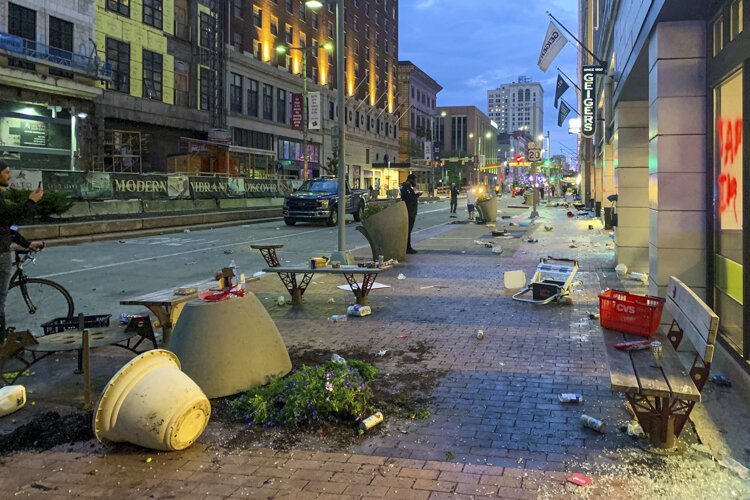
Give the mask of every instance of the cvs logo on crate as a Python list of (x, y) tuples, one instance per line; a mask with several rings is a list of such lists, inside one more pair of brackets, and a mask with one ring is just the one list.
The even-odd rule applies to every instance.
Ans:
[(615, 308), (616, 311), (621, 312), (628, 314), (634, 315), (636, 311), (635, 307), (636, 306), (623, 303), (616, 303)]

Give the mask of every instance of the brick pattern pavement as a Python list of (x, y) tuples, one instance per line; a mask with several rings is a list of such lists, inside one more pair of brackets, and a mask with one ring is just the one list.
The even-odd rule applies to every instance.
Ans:
[[(487, 228), (475, 225), (469, 240), (456, 240), (455, 252), (431, 251), (430, 237), (449, 237), (460, 227), (446, 225), (416, 238), (419, 254), (377, 278), (392, 288), (372, 292), (373, 316), (332, 324), (326, 318), (342, 313), (352, 294), (334, 288), (344, 281), (316, 276), (301, 308), (274, 306), (275, 297), (287, 294), (274, 274), (252, 286), (267, 306), (289, 347), (331, 350), (391, 351), (377, 364), (383, 373), (431, 369), (445, 373), (432, 393), (432, 414), (429, 419), (403, 422), (386, 419), (382, 431), (343, 453), (299, 450), (284, 452), (267, 449), (228, 450), (204, 437), (195, 447), (180, 453), (162, 454), (125, 446), (108, 451), (99, 446), (87, 451), (87, 442), (74, 450), (18, 454), (6, 460), (0, 486), (21, 496), (104, 496), (149, 498), (192, 497), (309, 498), (534, 498), (540, 485), (561, 483), (572, 461), (595, 460), (602, 451), (634, 446), (616, 427), (628, 419), (621, 398), (611, 395), (598, 323), (588, 320), (586, 311), (598, 309), (597, 296), (612, 264), (612, 252), (604, 246), (611, 239), (600, 231), (588, 231), (589, 221), (566, 220), (564, 211), (543, 207), (542, 216), (557, 229), (547, 233), (537, 225), (533, 230), (540, 243), (523, 242), (515, 253), (499, 256), (471, 242), (487, 234)], [(540, 255), (580, 258), (582, 286), (574, 295), (574, 304), (538, 306), (516, 302), (503, 290), (502, 275), (505, 270), (524, 269), (530, 278)], [(580, 427), (579, 418), (583, 412), (606, 421), (610, 427), (605, 435)], [(587, 401), (582, 405), (563, 405), (556, 400), (560, 392), (582, 392)], [(420, 344), (428, 347), (426, 354), (415, 362), (402, 354)], [(486, 334), (482, 341), (474, 336), (479, 328)], [(579, 248), (568, 248), (574, 238)], [(422, 288), (437, 284), (448, 288)], [(460, 226), (463, 238), (468, 226)]]

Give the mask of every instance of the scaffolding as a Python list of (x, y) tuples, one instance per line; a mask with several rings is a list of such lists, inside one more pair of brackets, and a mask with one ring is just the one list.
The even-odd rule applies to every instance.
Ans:
[(140, 131), (109, 130), (105, 130), (103, 135), (102, 148), (102, 154), (98, 163), (99, 168), (97, 169), (105, 172), (126, 173), (142, 173), (142, 160), (143, 148), (142, 135)]

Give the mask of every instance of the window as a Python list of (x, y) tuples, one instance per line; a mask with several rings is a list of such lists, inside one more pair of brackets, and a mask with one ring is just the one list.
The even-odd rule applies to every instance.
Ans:
[(216, 18), (204, 12), (200, 13), (200, 46), (212, 49), (216, 47)]
[(366, 2), (365, 5), (365, 16), (368, 17), (369, 17), (369, 2)]
[(253, 6), (253, 25), (259, 28), (262, 28), (262, 9), (256, 6)]
[(327, 9), (329, 13), (334, 13), (334, 8), (333, 4), (329, 4), (331, 3), (327, 4)]
[(286, 9), (288, 13), (293, 13), (293, 0), (286, 0)]
[(263, 88), (263, 118), (267, 120), (273, 120), (273, 86), (264, 83)]
[(242, 17), (242, 0), (233, 0), (231, 1), (232, 7), (232, 11), (234, 16), (240, 18)]
[(287, 24), (285, 26), (285, 39), (286, 43), (290, 45), (293, 44), (293, 29), (291, 25)]
[(106, 38), (106, 61), (111, 65), (112, 80), (108, 85), (110, 89), (121, 92), (129, 93), (130, 89), (130, 44), (115, 39)]
[(287, 92), (282, 89), (277, 89), (277, 122), (282, 123), (286, 123), (287, 119)]
[(365, 48), (365, 60), (368, 61), (369, 61), (370, 57), (370, 48), (371, 47), (367, 46)]
[(163, 26), (163, 4), (162, 0), (143, 0), (143, 23), (154, 27), (161, 30)]
[(723, 18), (721, 14), (713, 21), (712, 33), (713, 31), (713, 55), (716, 56), (723, 48)]
[(201, 66), (200, 69), (200, 109), (209, 111), (213, 109), (213, 100), (215, 92), (215, 72), (208, 68)]
[[(49, 34), (50, 56), (54, 56), (54, 61), (66, 65), (71, 65), (73, 46), (73, 23), (51, 16), (49, 18)], [(68, 78), (73, 78), (73, 73), (54, 68), (50, 68), (48, 72), (52, 75)]]
[(329, 114), (329, 119), (331, 120), (335, 119), (335, 106), (333, 101), (329, 101), (328, 104), (329, 111), (328, 116)]
[(260, 53), (261, 45), (259, 40), (253, 40), (253, 55), (256, 59), (260, 59)]
[(334, 36), (334, 26), (333, 22), (328, 21), (328, 36), (331, 38), (335, 37)]
[(279, 22), (277, 17), (271, 16), (271, 23), (270, 30), (272, 35), (277, 36), (278, 36), (278, 31)]
[(106, 9), (121, 15), (129, 17), (130, 13), (130, 0), (106, 0)]
[(13, 3), (9, 3), (8, 20), (8, 29), (9, 34), (24, 38), (32, 42), (36, 42), (36, 11)]
[(251, 116), (258, 117), (259, 105), (258, 106), (259, 94), (259, 86), (258, 81), (252, 79), (248, 79), (247, 100), (247, 114)]
[(319, 16), (317, 12), (313, 12), (311, 18), (312, 16), (312, 21), (311, 23), (313, 28), (317, 30), (319, 27)]
[(369, 40), (369, 25), (365, 25), (364, 35), (366, 40)]
[(143, 96), (150, 99), (158, 100), (162, 101), (163, 71), (163, 57), (161, 54), (149, 51), (144, 49), (142, 54), (143, 62)]
[(354, 31), (358, 32), (359, 30), (359, 21), (357, 16), (354, 17), (353, 27)]
[(233, 35), (233, 43), (234, 47), (238, 50), (242, 50), (242, 33), (240, 32), (234, 32)]
[(300, 0), (299, 5), (299, 16), (300, 20), (304, 21), (306, 20), (306, 16), (307, 10), (305, 6), (305, 0)]
[(743, 0), (734, 0), (730, 7), (730, 41), (734, 39), (743, 29)]
[(306, 34), (302, 32), (299, 32), (298, 36), (299, 40), (299, 46), (303, 49), (307, 48), (307, 45)]
[(243, 94), (242, 89), (243, 78), (241, 74), (231, 73), (230, 86), (230, 111), (240, 113), (243, 111)]

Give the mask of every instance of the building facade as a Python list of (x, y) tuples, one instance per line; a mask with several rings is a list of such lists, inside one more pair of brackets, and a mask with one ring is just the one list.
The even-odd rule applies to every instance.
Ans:
[[(747, 92), (750, 31), (742, 0), (703, 2), (695, 0), (657, 0), (638, 2), (638, 9), (628, 2), (601, 3), (584, 0), (580, 4), (580, 34), (584, 43), (605, 63), (607, 73), (597, 79), (598, 121), (594, 137), (579, 144), (588, 201), (606, 206), (609, 194), (617, 194), (616, 260), (633, 270), (649, 272), (651, 294), (663, 296), (670, 276), (677, 276), (708, 302), (720, 317), (720, 349), (747, 369), (750, 358), (750, 335), (745, 328), (750, 317), (750, 308), (743, 303), (750, 281), (744, 262), (750, 243), (744, 232), (744, 217), (748, 212), (748, 203), (744, 201), (746, 154), (744, 111), (748, 109)], [(580, 64), (592, 64), (592, 58), (583, 55)]]
[[(460, 165), (460, 176), (459, 181), (463, 183), (474, 183), (480, 181), (479, 168), (497, 164), (497, 139), (498, 127), (491, 119), (475, 106), (443, 106), (436, 108), (436, 143), (441, 152), (441, 161), (445, 164), (451, 164)], [(442, 176), (443, 184), (448, 182), (444, 169)]]
[(543, 89), (540, 83), (531, 82), (529, 78), (521, 76), (517, 82), (503, 84), (496, 89), (488, 90), (487, 95), (488, 100), (487, 107), (489, 117), (498, 124), (498, 131), (509, 134), (519, 130), (528, 130), (532, 137), (536, 137), (543, 132)]
[(438, 83), (418, 67), (410, 61), (398, 61), (398, 97), (400, 117), (399, 124), (399, 163), (408, 163), (413, 160), (426, 161), (428, 165), (433, 160), (432, 145), (435, 129), (435, 114), (437, 94), (443, 89)]
[[(234, 146), (245, 149), (256, 161), (263, 156), (273, 164), (272, 174), (304, 178), (304, 159), (308, 161), (308, 175), (330, 174), (338, 156), (332, 134), (337, 124), (336, 72), (334, 51), (323, 47), (335, 43), (335, 9), (331, 4), (317, 11), (306, 8), (304, 0), (237, 0), (231, 2), (228, 17), (227, 120)], [(398, 43), (398, 2), (394, 0), (371, 1), (347, 1), (345, 12), (345, 86), (346, 102), (344, 107), (347, 144), (345, 162), (352, 187), (378, 187), (397, 183), (397, 176), (389, 182), (386, 172), (389, 163), (396, 160), (398, 150), (395, 94), (396, 90)], [(292, 126), (292, 100), (303, 93), (303, 76), (309, 93), (319, 93), (320, 128), (309, 127), (306, 132)], [(280, 45), (286, 49), (283, 54), (276, 50)], [(307, 143), (304, 154), (303, 142)]]
[(89, 116), (93, 111), (92, 101), (103, 93), (97, 82), (110, 80), (108, 68), (96, 57), (96, 47), (91, 41), (94, 36), (95, 7), (93, 2), (80, 2), (76, 0), (62, 0), (55, 2), (40, 0), (25, 0), (21, 2), (0, 1), (0, 155), (15, 168), (31, 167), (68, 170), (78, 165), (81, 155), (86, 152), (87, 142), (81, 135)]

